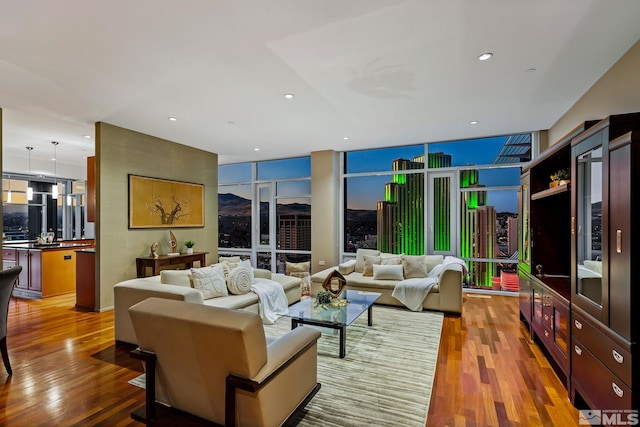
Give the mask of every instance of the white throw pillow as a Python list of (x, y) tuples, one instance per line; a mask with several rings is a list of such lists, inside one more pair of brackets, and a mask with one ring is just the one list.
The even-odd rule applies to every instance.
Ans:
[(250, 260), (247, 259), (240, 262), (239, 265), (245, 267), (249, 271), (252, 282), (254, 278), (255, 277), (252, 265), (251, 264)]
[(223, 296), (227, 296), (228, 292), (224, 276), (219, 269), (219, 267), (205, 267), (203, 268), (191, 268), (191, 274), (192, 278), (191, 281), (192, 287), (202, 292), (204, 299), (208, 299)]
[(232, 270), (229, 275), (226, 286), (231, 294), (238, 295), (246, 294), (251, 290), (252, 280), (251, 274), (248, 268), (244, 266), (240, 265)]
[(373, 278), (377, 280), (395, 280), (399, 281), (404, 280), (403, 273), (403, 266), (399, 264), (394, 265), (373, 265)]

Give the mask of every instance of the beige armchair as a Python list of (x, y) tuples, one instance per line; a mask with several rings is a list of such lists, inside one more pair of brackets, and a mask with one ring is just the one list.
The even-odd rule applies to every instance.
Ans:
[[(147, 382), (146, 389), (146, 406), (134, 412), (131, 417), (147, 424), (162, 424), (163, 417), (176, 416), (195, 417), (226, 426), (278, 426), (288, 423), (321, 388), (317, 380), (317, 343), (320, 333), (312, 328), (297, 328), (278, 339), (266, 338), (260, 316), (254, 313), (160, 298), (149, 298), (131, 307), (129, 311), (139, 346), (131, 355), (145, 361)], [(171, 409), (157, 403), (168, 405)]]

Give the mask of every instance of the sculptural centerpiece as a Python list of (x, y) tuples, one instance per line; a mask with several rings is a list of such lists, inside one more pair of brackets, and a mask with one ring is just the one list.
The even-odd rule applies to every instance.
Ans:
[(152, 243), (150, 249), (152, 258), (158, 258), (159, 256), (157, 252), (157, 250), (159, 246), (159, 242), (157, 241), (156, 241)]
[(168, 254), (167, 252), (168, 257), (169, 256), (175, 256), (180, 255), (180, 253), (177, 248), (178, 248), (178, 244), (176, 239), (172, 231), (169, 231), (170, 239), (169, 237), (169, 242), (168, 244), (170, 249)]

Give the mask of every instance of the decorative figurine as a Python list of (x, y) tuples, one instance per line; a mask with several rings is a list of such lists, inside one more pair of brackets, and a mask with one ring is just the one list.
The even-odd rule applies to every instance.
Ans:
[(179, 255), (179, 253), (177, 250), (178, 243), (172, 231), (169, 231), (170, 237), (169, 241), (170, 253), (167, 255)]
[(157, 250), (159, 246), (159, 242), (157, 241), (156, 241), (152, 243), (150, 248), (151, 252), (151, 256), (154, 258), (158, 258), (159, 256), (157, 252)]

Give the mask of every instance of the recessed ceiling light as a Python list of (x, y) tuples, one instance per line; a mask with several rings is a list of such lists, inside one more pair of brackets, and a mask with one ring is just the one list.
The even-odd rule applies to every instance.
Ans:
[(475, 121), (470, 121), (471, 126), (472, 125), (475, 125), (479, 123), (480, 122), (473, 120)]
[(84, 135), (84, 138), (91, 139), (91, 136), (89, 135)]
[(175, 121), (173, 122), (177, 121), (177, 118), (173, 117), (168, 117), (169, 122), (170, 121)]
[(285, 93), (284, 96), (286, 99), (292, 99), (296, 96), (294, 94), (290, 93)]
[(254, 148), (254, 151), (258, 151), (261, 149), (258, 148)]
[(528, 68), (530, 69), (526, 69), (525, 72), (530, 73), (532, 73), (536, 71), (536, 68)]
[(350, 138), (347, 136), (343, 136), (342, 138), (343, 140), (347, 140)]
[(477, 58), (481, 61), (484, 61), (490, 59), (493, 55), (493, 53), (489, 52), (487, 52), (482, 54)]

